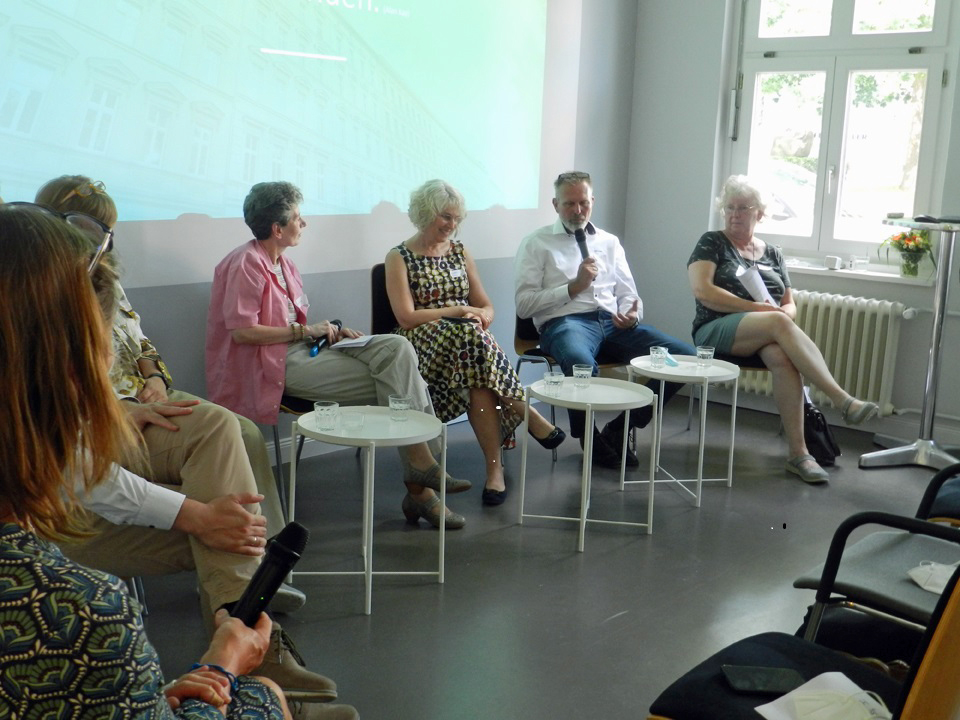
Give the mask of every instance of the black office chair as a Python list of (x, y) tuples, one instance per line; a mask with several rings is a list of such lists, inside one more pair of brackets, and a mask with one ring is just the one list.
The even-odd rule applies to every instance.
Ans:
[(725, 648), (698, 665), (672, 684), (652, 703), (648, 720), (746, 720), (759, 717), (755, 708), (774, 699), (775, 695), (733, 690), (725, 679), (722, 665), (756, 666), (795, 669), (805, 681), (826, 672), (841, 672), (863, 690), (873, 692), (882, 698), (896, 720), (924, 720), (955, 717), (960, 708), (960, 684), (956, 681), (960, 666), (960, 645), (955, 641), (960, 629), (960, 569), (957, 569), (939, 598), (929, 624), (910, 663), (910, 669), (902, 682), (848, 655), (791, 635), (771, 632), (750, 637)]
[(399, 325), (393, 312), (386, 289), (385, 274), (385, 267), (384, 263), (377, 263), (371, 270), (371, 334), (388, 334), (393, 332)]

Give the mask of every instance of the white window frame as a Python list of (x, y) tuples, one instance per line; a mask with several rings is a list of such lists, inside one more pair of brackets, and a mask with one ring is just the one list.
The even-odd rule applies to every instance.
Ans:
[[(829, 167), (841, 168), (848, 78), (851, 70), (927, 69), (928, 75), (914, 205), (915, 213), (929, 211), (939, 206), (940, 198), (934, 195), (941, 171), (936, 152), (944, 141), (939, 132), (944, 97), (942, 81), (946, 62), (947, 31), (951, 0), (937, 0), (933, 31), (852, 36), (853, 0), (834, 0), (835, 13), (830, 36), (814, 38), (758, 38), (760, 0), (744, 0), (745, 14), (741, 95), (737, 138), (730, 145), (728, 173), (747, 173), (756, 76), (757, 72), (784, 72), (823, 71), (827, 73), (821, 129), (821, 140), (815, 196), (816, 200), (813, 229), (810, 237), (769, 234), (770, 241), (783, 247), (787, 253), (814, 255), (837, 254), (842, 255), (871, 253), (882, 237), (873, 242), (868, 237), (860, 241), (838, 240), (833, 236), (838, 184), (835, 179), (831, 188), (826, 187)], [(762, 222), (755, 232), (766, 237)], [(920, 47), (920, 52), (907, 53), (909, 49)]]
[[(933, 195), (937, 161), (936, 150), (942, 90), (941, 81), (945, 60), (943, 52), (915, 55), (887, 54), (851, 54), (826, 57), (821, 54), (798, 57), (748, 58), (743, 63), (743, 97), (740, 122), (741, 133), (731, 152), (731, 172), (746, 173), (748, 166), (756, 74), (763, 72), (826, 72), (826, 77), (820, 133), (821, 141), (816, 186), (813, 228), (811, 237), (770, 234), (772, 241), (790, 250), (808, 253), (854, 254), (861, 255), (872, 246), (869, 238), (854, 241), (835, 239), (834, 234), (834, 221), (838, 196), (839, 172), (834, 173), (832, 181), (828, 183), (830, 168), (842, 168), (842, 160), (848, 74), (854, 70), (927, 69), (928, 76), (924, 107), (924, 124), (921, 136), (914, 207), (918, 213), (934, 206), (938, 200)], [(763, 237), (765, 228), (761, 222), (756, 232)]]
[(944, 46), (947, 41), (951, 0), (936, 0), (933, 28), (929, 31), (867, 34), (852, 34), (855, 0), (833, 0), (834, 11), (829, 35), (813, 37), (759, 38), (760, 0), (750, 0), (746, 6), (744, 49), (749, 53), (777, 52), (787, 50), (805, 52), (832, 52), (839, 49), (863, 51), (872, 50)]

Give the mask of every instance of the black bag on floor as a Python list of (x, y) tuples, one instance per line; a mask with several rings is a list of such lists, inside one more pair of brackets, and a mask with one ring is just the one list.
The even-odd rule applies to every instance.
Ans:
[(841, 456), (841, 450), (821, 410), (814, 405), (810, 399), (808, 389), (804, 387), (804, 438), (808, 451), (821, 466), (834, 465), (836, 457)]

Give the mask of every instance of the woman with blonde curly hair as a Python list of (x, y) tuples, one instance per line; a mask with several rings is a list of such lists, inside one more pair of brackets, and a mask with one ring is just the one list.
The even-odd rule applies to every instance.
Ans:
[[(437, 417), (446, 422), (466, 412), (486, 460), (486, 481), (482, 496), (484, 505), (501, 505), (507, 493), (500, 457), (500, 446), (522, 420), (524, 390), (507, 357), (489, 331), (494, 314), (493, 305), (480, 280), (473, 257), (456, 236), (466, 215), (465, 201), (460, 192), (442, 180), (430, 180), (412, 193), (408, 214), (418, 232), (388, 252), (385, 262), (387, 294), (400, 327), (395, 331), (410, 340), (418, 352), (420, 370), (428, 384)], [(565, 438), (565, 433), (531, 408), (529, 433), (546, 449), (555, 449)]]

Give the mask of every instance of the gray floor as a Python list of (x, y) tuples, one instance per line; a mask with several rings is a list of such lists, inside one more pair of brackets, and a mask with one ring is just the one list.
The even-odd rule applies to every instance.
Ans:
[[(933, 471), (917, 468), (861, 471), (857, 467), (858, 454), (872, 449), (869, 434), (837, 428), (844, 455), (832, 471), (830, 486), (808, 486), (782, 470), (785, 448), (774, 416), (745, 410), (738, 414), (734, 485), (706, 485), (699, 510), (664, 484), (657, 486), (653, 535), (618, 526), (590, 525), (584, 554), (576, 552), (576, 524), (544, 520), (517, 521), (519, 493), (514, 492), (502, 508), (481, 507), (479, 483), (468, 493), (450, 498), (450, 506), (468, 517), (467, 528), (447, 534), (446, 582), (442, 586), (427, 578), (378, 577), (374, 582), (372, 616), (364, 616), (361, 578), (306, 578), (297, 583), (309, 596), (305, 608), (281, 619), (311, 667), (338, 680), (342, 701), (355, 705), (365, 719), (491, 719), (643, 718), (653, 698), (670, 682), (713, 651), (747, 635), (768, 630), (795, 631), (813, 594), (791, 588), (792, 578), (823, 559), (832, 531), (843, 518), (866, 509), (912, 514)], [(346, 450), (302, 462), (297, 519), (312, 531), (301, 569), (358, 569), (362, 469), (352, 451)], [(145, 579), (149, 608), (148, 629), (168, 677), (185, 671), (205, 647), (192, 576)], [(436, 530), (406, 525), (399, 507), (403, 494), (396, 452), (378, 454), (375, 517), (375, 560), (377, 569), (429, 568), (436, 558)], [(532, 446), (527, 512), (576, 513), (579, 501), (579, 444), (567, 439), (554, 466), (548, 451)], [(643, 518), (646, 512), (646, 486), (636, 484), (620, 494), (614, 471), (600, 469), (594, 473), (593, 516), (609, 518)], [(695, 472), (696, 434), (683, 432), (685, 403), (668, 406), (662, 465), (685, 474)], [(450, 430), (450, 466), (453, 473), (478, 481), (483, 461), (467, 423)], [(716, 405), (709, 408), (708, 475), (720, 475), (724, 468), (729, 407)], [(519, 481), (520, 452), (507, 452), (508, 483)], [(643, 449), (649, 442), (649, 431), (639, 436)]]

